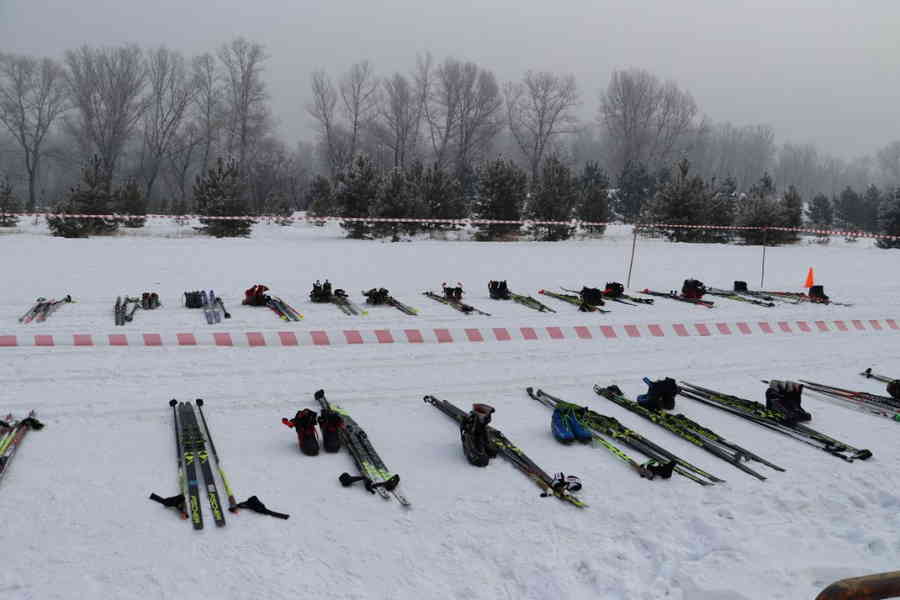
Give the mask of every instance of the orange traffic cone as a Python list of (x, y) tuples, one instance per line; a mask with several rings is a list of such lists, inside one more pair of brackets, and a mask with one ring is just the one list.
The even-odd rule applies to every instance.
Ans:
[(814, 278), (814, 271), (812, 267), (810, 267), (804, 285), (805, 288), (809, 288), (815, 285)]

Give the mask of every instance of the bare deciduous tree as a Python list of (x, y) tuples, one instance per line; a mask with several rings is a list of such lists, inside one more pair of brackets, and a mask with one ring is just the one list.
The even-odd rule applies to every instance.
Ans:
[(616, 164), (612, 166), (617, 172), (630, 162), (642, 162), (652, 169), (668, 165), (680, 151), (686, 150), (689, 145), (691, 133), (697, 131), (699, 110), (692, 96), (672, 82), (663, 83), (654, 75), (642, 69), (614, 70), (606, 91), (601, 95), (599, 117), (615, 148)]
[(378, 82), (375, 76), (373, 68), (367, 60), (352, 65), (341, 79), (339, 86), (339, 91), (341, 106), (348, 124), (349, 137), (348, 142), (348, 152), (350, 157), (354, 156), (359, 150), (361, 133), (370, 125), (377, 103)]
[(36, 200), (36, 184), (46, 136), (57, 119), (67, 110), (68, 104), (62, 67), (50, 58), (38, 59), (25, 56), (0, 54), (0, 121), (9, 131), (23, 152), (28, 182), (28, 207), (34, 207)]
[(112, 179), (124, 149), (143, 113), (145, 105), (141, 96), (145, 83), (145, 66), (141, 49), (134, 45), (106, 48), (92, 48), (86, 45), (76, 50), (66, 52), (65, 58), (67, 83), (76, 115), (69, 123), (70, 129), (86, 154), (99, 155), (104, 172)]
[(193, 119), (202, 138), (202, 148), (200, 160), (200, 170), (205, 171), (209, 168), (212, 150), (218, 141), (220, 130), (222, 126), (222, 90), (219, 84), (216, 71), (216, 59), (211, 53), (205, 53), (195, 57), (192, 62), (192, 85), (194, 89), (193, 102)]
[(553, 144), (558, 136), (575, 132), (577, 120), (573, 112), (579, 103), (577, 87), (574, 76), (560, 76), (552, 73), (527, 71), (520, 83), (509, 83), (505, 89), (508, 125), (518, 147), (527, 161), (532, 179), (536, 181), (543, 158), (549, 154)]
[(331, 176), (336, 176), (342, 170), (348, 159), (342, 132), (337, 121), (337, 110), (338, 94), (327, 73), (322, 70), (314, 71), (311, 78), (312, 101), (306, 107), (307, 111), (316, 122), (320, 146), (323, 150), (324, 161)]
[(268, 95), (265, 84), (262, 78), (263, 62), (268, 58), (262, 45), (250, 42), (241, 36), (220, 47), (218, 56), (224, 68), (223, 75), (225, 95), (225, 126), (228, 137), (226, 150), (237, 159), (239, 170), (242, 172), (256, 143), (263, 139), (270, 129), (270, 117), (267, 103)]
[(422, 115), (422, 100), (415, 88), (415, 84), (402, 74), (398, 73), (382, 81), (382, 92), (378, 105), (378, 117), (375, 127), (376, 135), (392, 152), (392, 166), (402, 168), (406, 166), (410, 158), (414, 157), (419, 139), (419, 127)]
[(163, 160), (177, 139), (189, 106), (194, 95), (194, 90), (188, 78), (184, 58), (180, 53), (161, 47), (148, 53), (147, 62), (147, 78), (149, 87), (143, 121), (144, 143), (147, 154), (147, 163), (145, 167), (145, 196), (149, 201), (152, 197), (153, 188)]

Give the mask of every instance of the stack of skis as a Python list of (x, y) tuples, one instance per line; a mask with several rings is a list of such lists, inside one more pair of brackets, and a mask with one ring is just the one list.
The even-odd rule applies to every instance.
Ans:
[[(652, 479), (659, 477), (667, 480), (673, 472), (704, 486), (725, 482), (724, 480), (711, 474), (678, 456), (640, 434), (626, 427), (613, 417), (598, 413), (588, 408), (564, 401), (541, 390), (528, 387), (526, 391), (529, 396), (548, 407), (578, 419), (579, 423), (593, 433), (593, 442), (602, 447), (627, 464), (643, 478)], [(605, 436), (646, 456), (650, 460), (642, 465), (602, 436)]]
[(806, 416), (798, 418), (781, 411), (770, 408), (760, 403), (681, 381), (678, 393), (682, 396), (725, 411), (761, 426), (790, 437), (808, 445), (815, 447), (848, 462), (869, 459), (872, 455), (871, 451), (854, 447), (800, 423), (799, 420), (809, 420), (809, 414), (799, 410), (799, 393), (796, 401), (798, 412)]
[(367, 291), (363, 291), (362, 294), (366, 299), (366, 303), (370, 305), (382, 305), (391, 306), (408, 315), (413, 316), (417, 315), (418, 311), (414, 308), (407, 305), (394, 298), (386, 288), (373, 288)]
[(838, 405), (896, 421), (900, 421), (900, 382), (887, 377), (872, 373), (870, 368), (860, 374), (868, 378), (874, 378), (888, 384), (888, 396), (879, 395), (861, 391), (856, 391), (805, 380), (800, 380), (808, 390), (816, 392), (820, 397)]
[(476, 314), (486, 316), (490, 316), (490, 314), (463, 302), (462, 299), (464, 292), (462, 285), (459, 281), (455, 287), (449, 286), (445, 283), (442, 284), (442, 294), (431, 291), (422, 292), (425, 296), (449, 306), (465, 314), (471, 315)]
[(264, 306), (269, 308), (284, 321), (299, 321), (303, 319), (303, 315), (279, 297), (270, 295), (266, 293), (270, 289), (262, 284), (256, 284), (245, 290), (245, 297), (241, 304), (249, 306)]
[[(114, 308), (115, 325), (122, 326), (127, 322), (132, 322), (135, 313), (139, 308), (145, 310), (152, 310), (160, 307), (161, 305), (158, 294), (154, 292), (145, 292), (139, 297), (130, 297), (126, 296), (117, 298)], [(132, 305), (129, 311), (129, 304)]]
[(533, 297), (512, 292), (508, 287), (507, 281), (493, 280), (489, 282), (488, 287), (490, 298), (497, 300), (511, 300), (528, 308), (542, 312), (557, 312)]
[(310, 300), (315, 303), (331, 303), (337, 306), (341, 311), (350, 316), (367, 315), (367, 311), (362, 309), (350, 300), (345, 290), (341, 289), (333, 289), (330, 281), (326, 279), (323, 283), (318, 280), (313, 284), (313, 288), (310, 294)]
[(21, 323), (26, 324), (33, 322), (43, 322), (57, 310), (62, 304), (74, 302), (71, 295), (67, 295), (58, 300), (54, 299), (49, 300), (42, 297), (36, 299), (34, 304), (17, 320)]
[[(617, 386), (602, 387), (596, 384), (593, 389), (597, 394), (669, 431), (750, 475), (764, 481), (766, 477), (745, 465), (743, 461), (754, 461), (778, 471), (784, 471), (784, 469), (729, 440), (682, 414), (669, 414), (660, 407), (654, 410), (627, 398)], [(667, 378), (656, 382), (645, 379), (653, 392), (654, 386), (660, 386), (670, 383), (672, 398), (671, 407), (674, 408), (674, 395), (678, 389), (673, 380)]]
[(4, 478), (15, 455), (25, 436), (29, 430), (40, 430), (45, 426), (36, 419), (35, 412), (32, 410), (26, 418), (17, 420), (9, 413), (0, 423), (0, 482)]
[[(582, 508), (588, 506), (571, 493), (581, 489), (581, 484), (577, 477), (566, 477), (562, 472), (552, 477), (532, 460), (500, 431), (488, 425), (493, 408), (482, 405), (474, 405), (473, 413), (481, 412), (481, 416), (466, 413), (450, 402), (429, 395), (424, 397), (425, 403), (430, 404), (455, 421), (461, 428), (463, 439), (464, 451), (467, 450), (467, 436), (481, 437), (481, 444), (488, 452), (488, 456), (499, 454), (538, 485), (542, 491), (542, 496), (554, 496), (575, 506)], [(483, 463), (477, 463), (466, 453), (471, 463), (484, 467), (487, 463), (487, 457)], [(480, 425), (479, 429), (472, 431), (470, 424)]]
[(352, 476), (348, 473), (342, 473), (338, 480), (346, 487), (361, 481), (369, 492), (376, 493), (385, 499), (390, 499), (391, 494), (403, 507), (409, 507), (412, 503), (399, 491), (400, 476), (390, 471), (373, 446), (367, 434), (349, 414), (346, 410), (329, 403), (323, 390), (318, 390), (313, 396), (321, 407), (324, 420), (328, 421), (328, 415), (337, 414), (340, 418), (338, 433), (341, 443), (349, 452), (359, 472), (359, 476)]
[(213, 290), (204, 291), (195, 291), (185, 292), (185, 307), (195, 309), (202, 309), (206, 320), (208, 324), (220, 323), (223, 318), (227, 319), (231, 318), (231, 314), (227, 310), (221, 298), (215, 294)]
[(196, 401), (202, 424), (202, 430), (193, 404), (172, 399), (169, 403), (172, 409), (180, 494), (166, 499), (154, 493), (149, 498), (167, 507), (175, 508), (185, 519), (189, 518), (195, 530), (203, 529), (203, 513), (201, 509), (200, 490), (201, 485), (206, 491), (214, 524), (221, 527), (226, 523), (214, 473), (210, 464), (210, 455), (207, 450), (207, 442), (212, 453), (212, 458), (228, 499), (228, 510), (235, 514), (241, 508), (287, 520), (289, 515), (269, 510), (255, 495), (244, 502), (238, 504), (230, 487), (214, 444), (202, 408), (204, 404), (202, 398)]

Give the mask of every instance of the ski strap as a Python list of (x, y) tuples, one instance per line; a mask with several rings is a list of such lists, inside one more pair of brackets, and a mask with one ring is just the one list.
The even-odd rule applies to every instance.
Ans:
[(246, 500), (236, 505), (237, 508), (247, 509), (257, 513), (275, 517), (281, 519), (288, 520), (290, 515), (270, 510), (255, 495), (250, 497)]
[(185, 507), (185, 502), (184, 495), (181, 494), (167, 498), (164, 498), (152, 492), (148, 499), (158, 502), (166, 507), (175, 508), (183, 512)]

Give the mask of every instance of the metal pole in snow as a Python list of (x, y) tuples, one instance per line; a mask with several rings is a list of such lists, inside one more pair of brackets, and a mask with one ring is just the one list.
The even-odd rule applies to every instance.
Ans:
[(630, 260), (627, 277), (626, 288), (630, 288), (630, 284), (635, 254), (638, 226), (636, 223), (633, 227), (633, 243), (632, 247)]
[(765, 266), (766, 264), (766, 250), (767, 240), (768, 228), (764, 228), (764, 232), (762, 254), (761, 278), (760, 289), (764, 289)]

